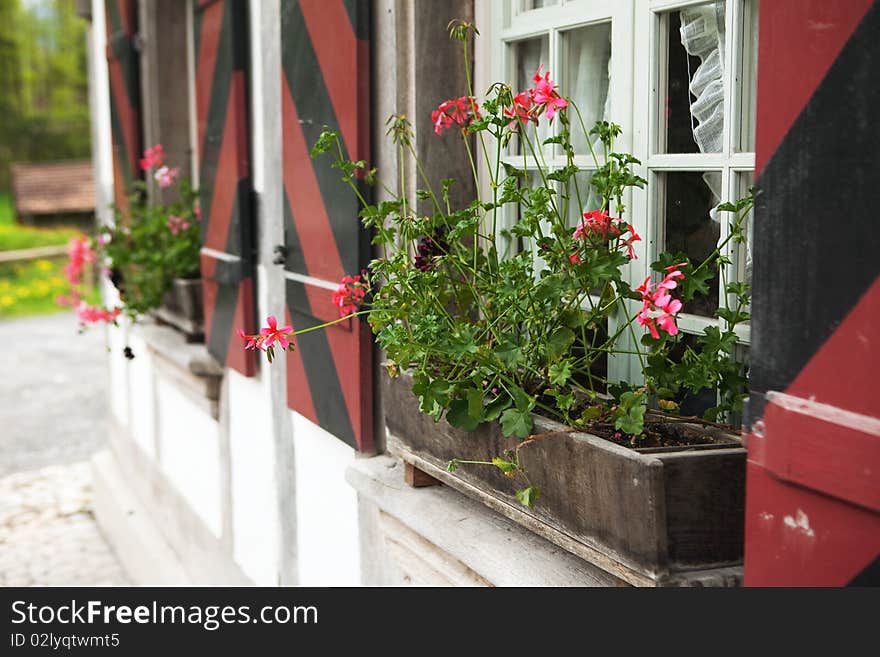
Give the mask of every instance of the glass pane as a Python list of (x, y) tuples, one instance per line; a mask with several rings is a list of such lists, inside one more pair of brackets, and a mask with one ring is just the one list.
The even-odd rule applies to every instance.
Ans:
[(523, 12), (538, 9), (557, 4), (558, 0), (521, 0), (521, 11)]
[(723, 74), (725, 2), (718, 1), (666, 13), (660, 24), (665, 26), (667, 45), (665, 94), (660, 93), (661, 129), (660, 150), (669, 153), (714, 153), (722, 151), (722, 138), (724, 98)]
[[(611, 22), (605, 22), (573, 30), (563, 33), (562, 93), (570, 96), (580, 111), (587, 133), (598, 120), (611, 120), (609, 88), (611, 53)], [(586, 137), (578, 122), (576, 113), (573, 109), (569, 112), (572, 134), (571, 140), (576, 153), (584, 154), (589, 152)], [(594, 148), (600, 141), (594, 137)]]
[[(574, 176), (568, 187), (568, 209), (566, 223), (568, 227), (574, 228), (582, 222), (584, 213), (601, 208), (602, 202), (595, 189), (590, 183), (594, 171), (581, 171)], [(564, 197), (561, 202), (565, 202)]]
[[(545, 72), (549, 64), (549, 38), (546, 34), (537, 38), (517, 42), (510, 44), (513, 62), (514, 93), (526, 90), (534, 85), (533, 77), (542, 64)], [(534, 127), (528, 126), (528, 136), (532, 143), (533, 148), (537, 149), (543, 141), (552, 134), (552, 128), (547, 121), (541, 121), (537, 131), (538, 139), (536, 144)], [(521, 154), (519, 139), (513, 139), (511, 143), (511, 153)], [(526, 146), (525, 151), (528, 156), (530, 167), (535, 165), (531, 151)]]
[[(751, 283), (752, 277), (752, 253), (754, 212), (753, 209), (745, 219), (745, 232), (746, 238), (745, 242), (735, 245), (734, 258), (734, 262), (736, 274), (736, 280)], [(741, 198), (747, 195), (749, 187), (753, 184), (753, 172), (737, 174), (737, 198)]]
[(739, 96), (740, 117), (739, 136), (737, 147), (739, 151), (750, 152), (755, 151), (755, 117), (756, 119), (758, 32), (758, 0), (747, 0), (744, 4), (744, 11), (742, 25), (742, 51), (740, 55), (740, 69), (738, 75), (737, 84)]
[[(660, 176), (662, 195), (661, 211), (664, 228), (663, 249), (672, 253), (684, 252), (696, 267), (716, 249), (720, 235), (720, 223), (710, 215), (710, 211), (719, 203), (720, 196), (721, 172), (665, 172)], [(711, 269), (715, 274), (709, 282), (709, 294), (698, 296), (684, 304), (683, 312), (711, 317), (718, 306), (719, 293), (717, 267)]]

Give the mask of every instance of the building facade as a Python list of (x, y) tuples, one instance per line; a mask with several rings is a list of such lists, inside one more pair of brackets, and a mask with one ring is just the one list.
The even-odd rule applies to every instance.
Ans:
[[(642, 241), (626, 274), (634, 285), (644, 278), (654, 254), (671, 247), (699, 257), (711, 251), (728, 230), (711, 208), (744, 195), (778, 143), (761, 143), (784, 110), (762, 106), (762, 57), (784, 57), (775, 50), (785, 16), (796, 24), (831, 24), (814, 30), (823, 62), (806, 62), (819, 80), (850, 36), (877, 23), (872, 2), (848, 2), (846, 10), (771, 0), (454, 0), (442, 3), (423, 0), (198, 0), (91, 0), (90, 71), (95, 176), (99, 222), (113, 222), (112, 203), (123, 203), (126, 186), (141, 176), (137, 162), (143, 148), (157, 143), (202, 191), (205, 341), (190, 344), (175, 329), (149, 321), (109, 328), (112, 450), (95, 458), (98, 518), (135, 579), (145, 583), (354, 585), (363, 584), (542, 585), (617, 585), (633, 583), (606, 554), (587, 558), (446, 486), (413, 486), (421, 476), (386, 451), (385, 414), (396, 410), (383, 403), (381, 358), (366, 324), (353, 321), (300, 337), (297, 351), (269, 365), (242, 347), (237, 330), (253, 333), (269, 314), (304, 328), (338, 316), (329, 296), (342, 276), (359, 272), (371, 259), (370, 237), (359, 224), (357, 203), (339, 181), (339, 173), (308, 155), (325, 124), (338, 129), (348, 156), (367, 160), (393, 180), (402, 168), (414, 182), (415, 166), (386, 137), (385, 121), (392, 113), (412, 117), (417, 150), (431, 179), (457, 176), (454, 204), (474, 197), (468, 157), (458, 142), (435, 136), (429, 117), (440, 101), (468, 93), (461, 48), (445, 31), (452, 18), (474, 22), (480, 30), (466, 62), (477, 94), (498, 79), (523, 89), (541, 64), (582, 107), (586, 123), (608, 119), (624, 127), (619, 148), (635, 155), (648, 186), (624, 199)], [(775, 306), (761, 305), (756, 292), (776, 275), (758, 229), (745, 245), (728, 248), (739, 279), (756, 283), (755, 321), (740, 332), (739, 351), (758, 373), (748, 426), (762, 418), (767, 393), (782, 390), (767, 359), (785, 332)], [(840, 530), (840, 546), (853, 541), (864, 549), (836, 583), (845, 583), (880, 551), (876, 496), (823, 491), (857, 508), (859, 531)], [(700, 334), (725, 291), (720, 285), (704, 305), (689, 307), (679, 322), (684, 333)], [(875, 281), (878, 267), (866, 249), (878, 239), (866, 234), (855, 256), (857, 298)], [(741, 568), (734, 565), (691, 577), (691, 583), (728, 585), (741, 582)], [(631, 379), (637, 363), (622, 357), (608, 362), (609, 378)], [(575, 143), (575, 162), (585, 183), (594, 169), (586, 144)], [(859, 430), (876, 437), (877, 404), (873, 401), (851, 411), (871, 420)], [(850, 309), (843, 303), (837, 316), (823, 317), (820, 344)], [(745, 520), (748, 533), (766, 510), (760, 503)], [(766, 556), (788, 539), (781, 535), (759, 548)], [(545, 153), (550, 166), (566, 162), (550, 145)], [(799, 144), (804, 158), (814, 158), (809, 142)], [(787, 109), (790, 123), (802, 110), (796, 103)], [(117, 294), (108, 282), (103, 293), (111, 304)], [(868, 105), (867, 91), (853, 102), (856, 109)], [(857, 123), (866, 144), (877, 136)], [(867, 491), (878, 474), (861, 474)], [(861, 361), (878, 364), (873, 349)]]

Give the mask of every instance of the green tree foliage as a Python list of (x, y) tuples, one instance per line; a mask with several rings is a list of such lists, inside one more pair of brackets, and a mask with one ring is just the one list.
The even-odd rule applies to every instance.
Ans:
[(87, 158), (90, 154), (90, 140), (86, 37), (87, 23), (76, 15), (74, 0), (47, 0), (23, 2), (19, 0), (1, 0), (0, 9), (0, 116), (0, 191), (8, 189), (10, 165), (15, 162)]

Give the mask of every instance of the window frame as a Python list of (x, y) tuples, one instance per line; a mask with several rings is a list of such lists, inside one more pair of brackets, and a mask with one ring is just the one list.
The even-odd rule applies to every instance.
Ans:
[[(605, 21), (611, 21), (611, 118), (623, 127), (619, 148), (632, 153), (643, 163), (634, 170), (648, 181), (646, 190), (629, 190), (624, 199), (628, 211), (626, 216), (643, 239), (636, 247), (637, 259), (622, 268), (623, 275), (634, 287), (650, 274), (650, 265), (664, 248), (661, 176), (667, 172), (716, 170), (722, 173), (722, 202), (741, 197), (744, 177), (754, 176), (755, 152), (739, 150), (743, 111), (749, 102), (755, 113), (752, 90), (743, 78), (748, 47), (757, 37), (745, 29), (760, 0), (726, 0), (725, 12), (724, 101), (723, 149), (721, 153), (659, 153), (660, 107), (666, 52), (662, 25), (664, 13), (708, 2), (703, 0), (558, 0), (553, 6), (522, 12), (523, 0), (477, 0), (475, 14), (488, 46), (477, 44), (476, 93), (482, 93), (493, 80), (511, 80), (512, 61), (507, 44), (549, 33), (549, 62), (545, 68), (555, 77), (561, 74), (561, 32)], [(608, 359), (608, 379), (640, 382), (641, 372), (637, 356), (618, 355)], [(682, 313), (678, 322), (683, 333), (700, 334), (705, 327), (719, 325), (718, 318)], [(728, 243), (723, 253), (733, 261), (728, 281), (735, 280), (741, 268), (738, 244)], [(736, 326), (739, 352), (747, 349), (751, 341), (750, 327), (747, 323)], [(584, 171), (594, 169), (590, 156), (577, 155), (574, 162)], [(544, 152), (548, 167), (564, 163), (564, 157)], [(728, 236), (730, 222), (722, 215), (719, 242)], [(521, 156), (506, 155), (503, 159), (521, 167)], [(631, 337), (625, 331), (620, 347), (627, 350)], [(638, 303), (629, 300), (628, 314), (638, 312)], [(480, 185), (484, 194), (490, 187), (485, 178)], [(723, 302), (723, 286), (719, 285), (719, 302)]]

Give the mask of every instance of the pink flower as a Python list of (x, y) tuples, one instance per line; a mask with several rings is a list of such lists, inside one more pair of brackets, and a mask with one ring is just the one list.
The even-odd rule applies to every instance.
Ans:
[(436, 110), (433, 111), (431, 117), (435, 134), (440, 135), (444, 129), (450, 129), (454, 122), (463, 128), (471, 124), (474, 119), (479, 119), (479, 107), (474, 99), (469, 96), (463, 96), (456, 99), (448, 100), (441, 103)]
[(273, 346), (276, 339), (283, 349), (287, 349), (289, 343), (289, 339), (293, 334), (293, 327), (289, 325), (281, 327), (277, 327), (277, 319), (273, 316), (268, 316), (267, 321), (268, 327), (260, 328), (260, 334), (262, 337), (262, 348), (265, 349)]
[(164, 158), (164, 150), (161, 144), (155, 144), (152, 148), (148, 148), (144, 151), (143, 158), (140, 159), (141, 170), (148, 171), (153, 168), (162, 166)]
[(194, 215), (196, 221), (201, 221), (201, 211), (200, 207), (195, 207), (193, 211)]
[(333, 293), (332, 300), (334, 305), (338, 307), (341, 316), (349, 315), (357, 311), (358, 308), (363, 305), (365, 296), (368, 288), (359, 275), (354, 277), (346, 275), (342, 280), (337, 288)]
[(551, 122), (557, 111), (568, 107), (568, 102), (560, 96), (557, 90), (556, 83), (550, 79), (550, 73), (548, 72), (541, 76), (541, 70), (544, 65), (540, 65), (533, 77), (533, 81), (536, 85), (532, 91), (532, 98), (537, 105), (543, 106), (543, 112)]
[(530, 121), (537, 123), (537, 116), (532, 113), (534, 106), (532, 95), (528, 90), (514, 95), (512, 107), (505, 107), (503, 111), (504, 116), (513, 119), (507, 126), (512, 129), (517, 127), (518, 123), (525, 123)]
[(79, 302), (76, 311), (79, 321), (84, 324), (91, 324), (103, 321), (109, 323), (114, 321), (120, 313), (121, 309), (117, 307), (111, 310), (106, 309), (98, 306), (91, 306), (84, 300)]
[(583, 214), (584, 221), (576, 227), (573, 237), (575, 239), (584, 239), (588, 236), (597, 236), (602, 239), (621, 234), (621, 230), (614, 224), (613, 219), (604, 210), (595, 210)]
[(154, 178), (158, 183), (160, 188), (167, 188), (175, 182), (179, 174), (179, 168), (170, 168), (164, 165), (155, 171)]
[(630, 234), (630, 236), (622, 240), (620, 245), (626, 247), (628, 251), (628, 255), (631, 260), (637, 259), (633, 245), (634, 242), (641, 241), (640, 237), (635, 231), (631, 224), (627, 224), (627, 230)]
[(174, 215), (169, 215), (167, 225), (172, 235), (177, 236), (180, 232), (185, 231), (192, 225), (184, 218)]
[(649, 329), (653, 339), (660, 339), (658, 328), (672, 336), (677, 335), (679, 330), (675, 321), (676, 315), (682, 310), (682, 301), (672, 298), (670, 291), (678, 286), (677, 279), (684, 278), (684, 274), (677, 269), (688, 263), (680, 263), (666, 268), (667, 274), (663, 281), (655, 285), (650, 284), (650, 276), (639, 286), (634, 290), (641, 293), (643, 305), (636, 318), (640, 325)]
[(257, 335), (250, 335), (246, 334), (243, 330), (239, 328), (238, 331), (238, 335), (246, 342), (245, 349), (248, 350), (259, 349), (263, 349), (261, 337)]
[(73, 285), (80, 284), (82, 273), (85, 263), (90, 263), (95, 262), (97, 255), (90, 245), (88, 238), (84, 236), (80, 236), (70, 240), (68, 247), (69, 262), (64, 269), (69, 282)]

